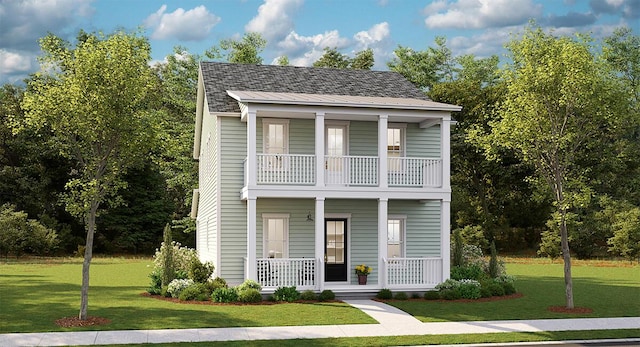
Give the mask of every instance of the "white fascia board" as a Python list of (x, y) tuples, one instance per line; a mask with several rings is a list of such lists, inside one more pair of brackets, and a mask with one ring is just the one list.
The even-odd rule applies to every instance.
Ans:
[(204, 87), (204, 83), (202, 79), (202, 72), (200, 68), (199, 69), (198, 85), (197, 92), (196, 111), (196, 115), (194, 136), (193, 159), (198, 160), (199, 158), (201, 146), (202, 127), (204, 110), (206, 103), (206, 97)]

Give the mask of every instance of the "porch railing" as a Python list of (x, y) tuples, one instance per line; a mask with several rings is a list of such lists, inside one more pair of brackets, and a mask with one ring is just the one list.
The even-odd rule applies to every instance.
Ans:
[(388, 186), (395, 186), (420, 187), (438, 187), (442, 185), (442, 160), (438, 158), (423, 158), (401, 157), (390, 157), (388, 160)]
[(383, 258), (386, 284), (390, 287), (394, 287), (433, 286), (443, 281), (442, 270), (442, 258)]
[(287, 154), (257, 154), (257, 184), (315, 184), (315, 155)]
[(370, 156), (325, 156), (325, 180), (326, 184), (331, 185), (360, 186), (378, 186), (378, 157)]
[(318, 262), (312, 258), (260, 258), (256, 260), (257, 268), (257, 282), (264, 288), (276, 288), (284, 286), (295, 286), (298, 288), (315, 288), (317, 284), (317, 266)]

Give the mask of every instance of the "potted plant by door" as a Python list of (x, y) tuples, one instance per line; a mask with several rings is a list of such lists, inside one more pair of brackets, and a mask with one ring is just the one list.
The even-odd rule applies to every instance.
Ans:
[(366, 285), (367, 281), (367, 276), (371, 273), (372, 269), (372, 267), (367, 266), (364, 264), (360, 264), (355, 267), (355, 271), (358, 276), (358, 284), (361, 285)]

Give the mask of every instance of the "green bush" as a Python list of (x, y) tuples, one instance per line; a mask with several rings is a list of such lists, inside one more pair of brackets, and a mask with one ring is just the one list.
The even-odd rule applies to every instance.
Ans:
[(212, 262), (207, 262), (203, 263), (197, 258), (193, 258), (191, 262), (190, 268), (188, 273), (188, 277), (197, 283), (206, 283), (211, 277), (213, 273), (215, 268)]
[(480, 297), (483, 298), (488, 298), (493, 296), (491, 290), (487, 287), (483, 285), (480, 289)]
[(514, 294), (516, 293), (516, 289), (513, 283), (503, 282), (502, 285), (505, 295), (509, 295)]
[(335, 294), (333, 291), (326, 289), (328, 290), (324, 290), (319, 294), (318, 299), (320, 301), (330, 301), (335, 299)]
[(59, 243), (56, 232), (46, 227), (36, 220), (28, 219), (28, 214), (22, 211), (17, 211), (15, 206), (10, 204), (5, 204), (0, 207), (0, 257), (4, 254), (7, 258), (11, 253), (17, 258), (24, 253), (28, 253), (40, 255), (46, 254), (52, 252), (57, 247)]
[(383, 288), (385, 289), (382, 289), (377, 293), (376, 298), (383, 300), (387, 300), (392, 299), (393, 295), (392, 291), (389, 289)]
[(475, 280), (465, 279), (460, 281), (460, 285), (457, 290), (460, 294), (461, 298), (470, 299), (477, 299), (481, 297), (480, 289), (481, 287), (479, 282)]
[(440, 291), (440, 295), (442, 299), (449, 300), (456, 300), (461, 298), (462, 297), (460, 292), (457, 287), (456, 289), (445, 289)]
[(259, 291), (263, 290), (262, 289), (261, 285), (257, 282), (253, 280), (249, 279), (248, 279), (243, 282), (243, 283), (236, 287), (238, 291), (242, 291), (246, 289), (255, 289)]
[(397, 300), (403, 300), (403, 301), (408, 299), (408, 295), (404, 292), (399, 292), (395, 294), (394, 298)]
[(238, 300), (242, 302), (249, 303), (255, 303), (260, 302), (262, 301), (262, 297), (259, 290), (258, 290), (254, 288), (245, 288), (243, 289), (238, 291)]
[(309, 301), (313, 301), (317, 300), (317, 296), (314, 292), (310, 290), (305, 290), (307, 291), (302, 292), (300, 296), (301, 301), (302, 300)]
[(147, 291), (151, 294), (154, 295), (160, 295), (162, 292), (162, 274), (159, 272), (154, 270), (149, 274), (150, 280), (151, 278), (151, 283)]
[(213, 291), (211, 297), (214, 302), (224, 303), (237, 302), (238, 300), (238, 293), (235, 288), (218, 288)]
[(185, 289), (195, 283), (193, 280), (189, 279), (173, 279), (169, 284), (167, 288), (167, 292), (174, 298), (179, 298), (180, 293)]
[(225, 279), (221, 277), (217, 277), (211, 281), (210, 281), (214, 287), (214, 289), (217, 288), (227, 288), (228, 286), (228, 285)]
[(477, 264), (471, 264), (464, 266), (455, 266), (451, 268), (450, 273), (451, 278), (457, 280), (467, 279), (480, 280), (486, 276), (481, 266)]
[(419, 293), (415, 293), (415, 292), (411, 294), (411, 298), (414, 299), (418, 299), (420, 298), (420, 294)]
[(436, 300), (440, 299), (440, 294), (439, 292), (435, 290), (431, 290), (424, 293), (424, 299), (429, 300)]
[(500, 283), (495, 282), (497, 281), (489, 281), (482, 287), (485, 288), (489, 291), (491, 297), (492, 296), (503, 296), (505, 295), (505, 291), (503, 285)]
[(279, 301), (292, 302), (298, 300), (301, 294), (297, 291), (295, 286), (291, 286), (293, 287), (280, 287), (276, 289), (273, 295), (275, 301)]
[(195, 283), (182, 290), (179, 295), (179, 299), (185, 301), (206, 301), (209, 297), (207, 294), (207, 290), (206, 286), (202, 283)]

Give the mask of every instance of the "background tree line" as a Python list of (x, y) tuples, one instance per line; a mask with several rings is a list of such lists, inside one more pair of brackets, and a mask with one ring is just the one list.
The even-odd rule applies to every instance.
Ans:
[[(640, 247), (640, 38), (624, 27), (598, 43), (584, 34), (573, 38), (544, 33), (533, 25), (520, 37), (514, 37), (508, 47), (509, 57), (503, 62), (496, 56), (481, 58), (470, 55), (454, 56), (442, 37), (422, 51), (400, 46), (394, 51), (395, 57), (387, 63), (389, 69), (403, 74), (434, 100), (464, 106), (455, 116), (457, 123), (452, 129), (452, 229), (461, 229), (466, 241), (487, 249), (492, 240), (502, 251), (531, 252), (542, 246), (540, 254), (559, 257), (561, 232), (564, 227), (572, 252), (582, 258), (611, 255), (638, 258)], [(147, 66), (151, 77), (142, 107), (154, 125), (153, 146), (130, 166), (122, 178), (117, 193), (106, 200), (96, 214), (95, 251), (103, 253), (151, 253), (161, 243), (163, 226), (170, 222), (175, 231), (174, 239), (192, 246), (194, 223), (189, 218), (191, 191), (197, 184), (197, 164), (191, 159), (198, 64), (202, 60), (262, 64), (261, 54), (267, 43), (259, 34), (250, 33), (238, 40), (223, 40), (202, 54), (194, 54), (179, 46), (161, 62)], [(29, 124), (25, 109), (25, 94), (33, 93), (37, 87), (52, 82), (35, 74), (25, 81), (25, 86), (6, 84), (0, 90), (0, 202), (5, 215), (22, 211), (58, 237), (57, 241), (37, 252), (69, 254), (85, 243), (85, 220), (70, 212), (65, 197), (69, 192), (68, 182), (78, 175), (78, 164), (65, 153), (65, 146), (46, 124)], [(589, 107), (572, 107), (571, 116), (576, 120), (562, 137), (555, 133), (540, 142), (554, 144), (566, 150), (561, 160), (563, 196), (561, 201), (541, 168), (548, 164), (537, 160), (524, 140), (541, 131), (540, 122), (516, 111), (538, 100), (519, 100), (519, 92), (560, 101), (564, 111), (572, 95), (584, 95), (578, 102), (590, 101)], [(313, 65), (318, 67), (371, 69), (375, 60), (370, 49), (346, 55), (329, 46)], [(76, 51), (80, 44), (92, 38), (106, 40), (114, 34), (103, 37), (81, 31), (74, 45), (51, 36), (48, 49), (53, 54)], [(572, 83), (576, 90), (564, 94), (552, 88), (559, 80), (542, 80), (547, 76), (573, 76), (587, 69), (590, 83)], [(288, 57), (277, 59), (277, 64), (288, 65)], [(140, 45), (149, 45), (145, 37), (137, 37)], [(532, 75), (542, 82), (533, 89)], [(541, 110), (530, 110), (534, 114), (542, 114)]]

